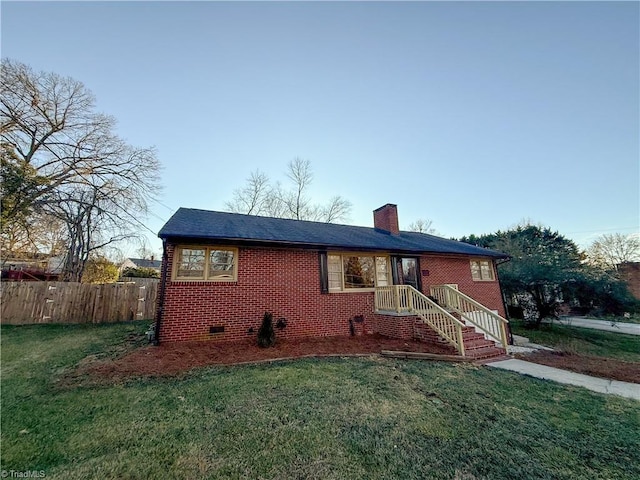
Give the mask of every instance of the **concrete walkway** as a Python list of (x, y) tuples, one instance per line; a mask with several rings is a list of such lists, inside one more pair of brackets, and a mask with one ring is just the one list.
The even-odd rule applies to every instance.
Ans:
[(615, 323), (608, 321), (589, 319), (582, 317), (562, 317), (558, 320), (554, 320), (555, 323), (568, 326), (594, 329), (640, 336), (640, 324), (626, 323), (617, 322)]
[(593, 377), (556, 368), (516, 359), (509, 359), (486, 363), (486, 365), (490, 367), (498, 368), (512, 371), (537, 378), (554, 381), (560, 383), (583, 387), (596, 392), (608, 394), (613, 394), (628, 398), (635, 399), (640, 401), (640, 384), (605, 379)]

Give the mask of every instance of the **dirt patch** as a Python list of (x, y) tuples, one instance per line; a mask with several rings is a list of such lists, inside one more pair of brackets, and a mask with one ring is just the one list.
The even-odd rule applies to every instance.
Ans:
[(609, 358), (574, 354), (565, 352), (547, 351), (540, 350), (532, 353), (525, 353), (514, 355), (520, 359), (596, 377), (635, 383), (640, 383), (640, 363), (623, 361)]
[(62, 380), (62, 384), (95, 383), (114, 383), (137, 377), (151, 377), (176, 375), (196, 367), (211, 365), (225, 365), (260, 362), (286, 358), (298, 358), (307, 356), (350, 355), (378, 354), (383, 350), (390, 350), (451, 355), (456, 353), (454, 349), (446, 346), (414, 341), (391, 339), (378, 335), (349, 337), (329, 337), (291, 340), (281, 339), (272, 348), (259, 348), (254, 340), (237, 342), (186, 342), (154, 346), (145, 346), (118, 358), (86, 358)]

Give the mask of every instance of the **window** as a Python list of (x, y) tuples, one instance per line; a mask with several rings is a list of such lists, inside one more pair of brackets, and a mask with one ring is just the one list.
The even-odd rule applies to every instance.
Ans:
[(208, 280), (218, 279), (233, 278), (234, 274), (234, 261), (235, 255), (233, 250), (215, 250), (211, 249), (209, 252), (209, 268), (207, 276)]
[(206, 249), (185, 249), (178, 249), (178, 260), (176, 276), (186, 278), (204, 278), (205, 262), (205, 257)]
[(475, 281), (491, 281), (495, 280), (492, 261), (488, 260), (470, 260), (472, 279)]
[(174, 280), (237, 281), (237, 276), (236, 266), (237, 260), (237, 249), (225, 247), (177, 247), (175, 252), (174, 273)]
[(372, 289), (377, 286), (389, 285), (389, 274), (390, 270), (388, 257), (382, 256), (355, 254), (328, 254), (327, 271), (329, 291), (336, 291), (366, 289)]
[(376, 286), (387, 286), (389, 283), (389, 263), (387, 257), (375, 257), (376, 263)]
[(328, 255), (328, 280), (329, 290), (342, 290), (342, 261), (341, 256), (337, 255)]

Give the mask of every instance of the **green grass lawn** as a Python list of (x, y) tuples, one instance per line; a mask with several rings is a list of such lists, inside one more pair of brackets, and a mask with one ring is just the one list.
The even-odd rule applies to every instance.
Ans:
[(103, 478), (388, 479), (438, 478), (449, 479), (640, 479), (640, 403), (470, 364), (391, 360), (377, 357), (314, 359), (248, 366), (200, 368), (176, 377), (157, 379), (133, 379), (123, 384), (100, 386), (69, 386), (59, 380), (84, 358), (109, 357), (125, 352), (130, 334), (143, 334), (146, 323), (99, 326), (48, 326), (2, 327), (1, 470), (43, 470), (48, 478), (72, 479)]
[(558, 350), (576, 354), (604, 357), (635, 362), (640, 362), (640, 336), (629, 335), (592, 329), (573, 327), (569, 325), (562, 325), (557, 323), (549, 324), (543, 324), (539, 330), (525, 329), (522, 321), (510, 320), (512, 333), (527, 337), (531, 342), (552, 347)]

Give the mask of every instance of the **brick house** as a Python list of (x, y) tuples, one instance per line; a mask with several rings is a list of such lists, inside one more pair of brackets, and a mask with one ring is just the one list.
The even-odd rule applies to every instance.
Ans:
[(629, 290), (633, 297), (640, 301), (640, 262), (625, 262), (617, 265), (618, 272), (622, 280), (626, 282)]
[(463, 355), (481, 357), (502, 353), (507, 341), (504, 305), (496, 272), (496, 263), (508, 259), (506, 254), (422, 233), (399, 231), (396, 205), (388, 204), (374, 211), (374, 228), (361, 227), (180, 208), (159, 232), (164, 250), (156, 328), (156, 343), (192, 340), (241, 340), (256, 334), (265, 311), (273, 313), (278, 337), (340, 336), (377, 333), (394, 338), (434, 340), (449, 343)]

